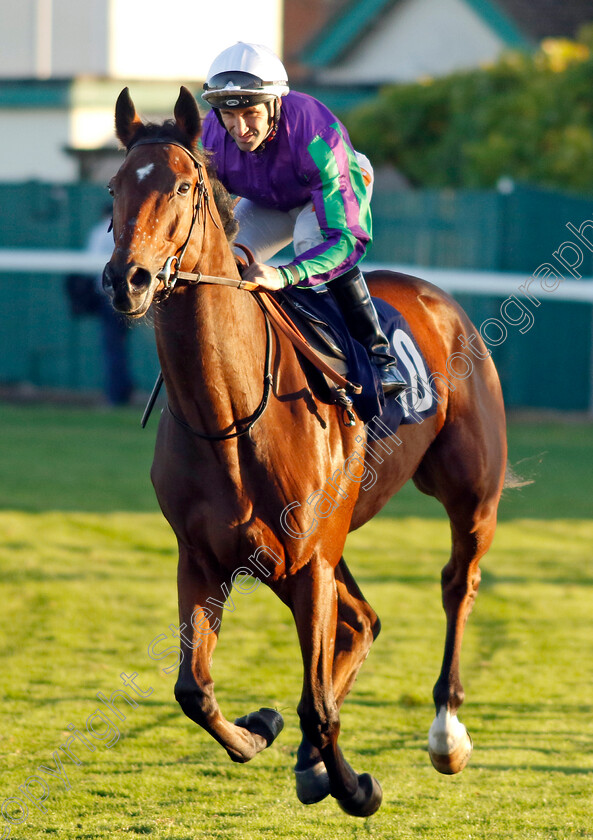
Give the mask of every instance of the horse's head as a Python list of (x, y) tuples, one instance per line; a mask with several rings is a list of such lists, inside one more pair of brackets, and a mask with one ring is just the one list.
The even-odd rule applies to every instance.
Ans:
[(113, 207), (114, 252), (103, 273), (103, 285), (117, 310), (133, 317), (140, 317), (147, 311), (161, 282), (159, 275), (170, 256), (179, 258), (187, 244), (189, 259), (196, 247), (189, 243), (203, 195), (205, 168), (194, 149), (202, 127), (197, 104), (190, 91), (182, 87), (174, 111), (175, 119), (160, 126), (144, 124), (138, 115), (127, 88), (118, 97), (115, 114), (117, 136), (127, 149), (126, 159), (108, 187), (115, 201)]

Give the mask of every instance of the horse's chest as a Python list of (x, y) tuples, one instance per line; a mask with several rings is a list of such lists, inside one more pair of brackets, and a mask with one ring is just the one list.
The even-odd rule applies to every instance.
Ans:
[(232, 528), (234, 523), (244, 521), (249, 512), (250, 504), (235, 470), (230, 468), (223, 469), (218, 465), (209, 464), (199, 459), (173, 452), (159, 453), (157, 448), (151, 474), (152, 480), (161, 509), (179, 538), (188, 543), (193, 543), (203, 535)]

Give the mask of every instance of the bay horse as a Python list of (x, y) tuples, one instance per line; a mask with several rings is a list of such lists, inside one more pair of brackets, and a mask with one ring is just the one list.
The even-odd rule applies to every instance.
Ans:
[[(361, 440), (371, 449), (364, 423), (344, 424), (340, 408), (315, 398), (290, 340), (270, 327), (254, 293), (243, 287), (225, 226), (232, 225), (228, 208), (211, 200), (217, 187), (204, 154), (196, 148), (202, 124), (194, 96), (182, 87), (172, 119), (160, 125), (143, 124), (126, 87), (116, 103), (116, 133), (128, 154), (112, 181), (114, 249), (102, 281), (117, 311), (138, 319), (152, 307), (157, 348), (169, 403), (160, 418), (151, 476), (159, 503), (179, 542), (178, 591), (182, 659), (174, 693), (184, 713), (219, 742), (235, 762), (246, 762), (272, 743), (284, 724), (277, 711), (265, 707), (232, 723), (224, 717), (216, 701), (210, 667), (230, 586), (252, 587), (253, 561), (266, 584), (292, 610), (302, 653), (304, 680), (298, 711), (303, 735), (295, 767), (298, 797), (308, 805), (331, 794), (346, 813), (356, 816), (372, 815), (382, 803), (381, 785), (367, 773), (356, 774), (338, 747), (339, 710), (380, 628), (378, 616), (362, 595), (342, 556), (347, 533), (369, 521), (409, 479), (443, 504), (451, 523), (452, 552), (442, 572), (442, 599), (447, 622), (442, 669), (434, 687), (435, 718), (429, 731), (429, 754), (437, 771), (458, 773), (470, 759), (471, 738), (456, 715), (464, 699), (459, 670), (463, 631), (480, 583), (479, 561), (492, 543), (507, 458), (504, 408), (496, 370), (489, 354), (465, 313), (446, 293), (421, 279), (382, 270), (370, 276), (371, 292), (397, 307), (410, 325), (431, 372), (445, 372), (448, 360), (472, 346), (472, 374), (448, 383), (445, 376), (434, 377), (438, 411), (429, 419), (401, 427), (396, 451), (374, 453), (373, 465), (379, 479), (364, 493), (356, 476), (341, 468)], [(330, 479), (334, 493), (331, 508), (311, 530), (304, 502)]]

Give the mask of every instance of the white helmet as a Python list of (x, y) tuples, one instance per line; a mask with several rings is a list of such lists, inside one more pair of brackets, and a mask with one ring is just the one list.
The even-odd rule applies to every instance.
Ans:
[(242, 42), (238, 42), (222, 52), (214, 61), (209, 70), (202, 97), (214, 108), (243, 108), (282, 97), (289, 92), (289, 88), (286, 71), (280, 59), (266, 46)]

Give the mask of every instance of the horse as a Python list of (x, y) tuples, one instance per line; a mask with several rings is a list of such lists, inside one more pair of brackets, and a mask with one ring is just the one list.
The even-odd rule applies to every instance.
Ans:
[[(451, 523), (452, 553), (442, 572), (442, 600), (447, 622), (442, 667), (433, 691), (435, 714), (428, 737), (430, 759), (437, 770), (451, 775), (466, 767), (473, 741), (457, 716), (464, 697), (459, 671), (463, 632), (480, 583), (479, 562), (492, 543), (507, 461), (505, 415), (498, 377), (488, 350), (461, 307), (442, 290), (418, 278), (383, 270), (368, 276), (371, 292), (396, 307), (409, 323), (431, 371), (444, 374), (449, 360), (471, 359), (472, 372), (453, 381), (440, 374), (432, 378), (438, 408), (432, 418), (400, 427), (397, 447), (374, 448), (361, 419), (345, 424), (341, 408), (317, 397), (287, 336), (270, 326), (254, 286), (242, 282), (232, 246), (232, 216), (205, 153), (197, 148), (202, 123), (195, 98), (182, 87), (171, 119), (159, 125), (142, 122), (126, 87), (115, 106), (116, 134), (128, 153), (112, 182), (114, 251), (103, 272), (103, 284), (116, 310), (138, 320), (151, 309), (167, 402), (159, 420), (151, 477), (159, 504), (177, 538), (181, 662), (174, 694), (184, 713), (220, 743), (234, 762), (247, 762), (274, 741), (284, 724), (278, 711), (264, 707), (232, 722), (224, 717), (215, 696), (210, 666), (221, 624), (225, 599), (233, 585), (249, 592), (258, 577), (289, 607), (295, 620), (304, 668), (303, 692), (297, 707), (302, 733), (295, 769), (298, 799), (309, 805), (331, 794), (347, 814), (366, 817), (380, 808), (382, 787), (369, 773), (357, 773), (347, 762), (338, 746), (339, 711), (380, 628), (379, 617), (365, 599), (342, 556), (347, 534), (370, 520), (408, 480), (443, 504)], [(372, 463), (379, 480), (361, 493), (360, 473), (342, 468), (362, 440), (364, 465)], [(316, 528), (312, 528), (307, 501), (323, 486), (326, 506), (318, 499)]]

